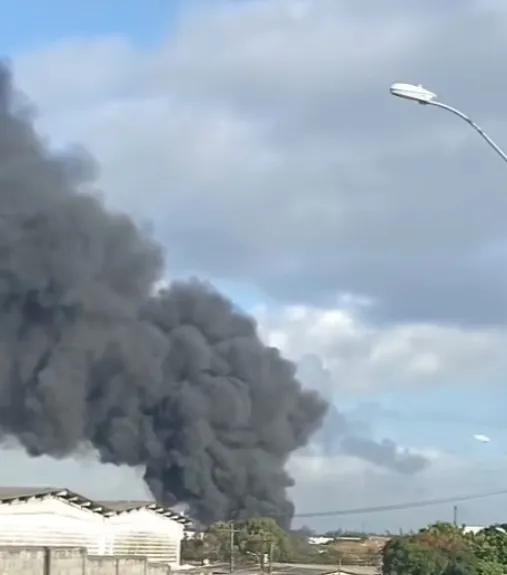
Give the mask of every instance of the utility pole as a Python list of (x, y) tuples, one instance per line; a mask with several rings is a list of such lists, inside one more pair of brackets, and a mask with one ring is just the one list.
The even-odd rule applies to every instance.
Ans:
[(459, 506), (455, 505), (453, 507), (453, 522), (454, 526), (457, 526), (458, 522), (458, 507)]
[(229, 526), (230, 530), (229, 531), (229, 540), (230, 544), (229, 557), (229, 572), (232, 573), (234, 572), (234, 533), (235, 535), (234, 522), (230, 520)]

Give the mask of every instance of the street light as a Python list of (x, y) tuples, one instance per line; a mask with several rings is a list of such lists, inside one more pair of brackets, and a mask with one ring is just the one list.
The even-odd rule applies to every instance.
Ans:
[(483, 129), (474, 122), (466, 115), (457, 109), (450, 106), (439, 101), (436, 94), (426, 89), (420, 85), (415, 85), (404, 83), (396, 83), (391, 86), (390, 91), (391, 95), (416, 102), (423, 105), (431, 105), (445, 110), (457, 116), (466, 122), (479, 133), (479, 134), (500, 156), (507, 163), (507, 154), (485, 133)]
[(428, 104), (437, 99), (436, 94), (427, 90), (420, 85), (415, 85), (403, 83), (396, 83), (391, 86), (390, 91), (392, 95), (402, 98), (418, 102), (421, 104)]

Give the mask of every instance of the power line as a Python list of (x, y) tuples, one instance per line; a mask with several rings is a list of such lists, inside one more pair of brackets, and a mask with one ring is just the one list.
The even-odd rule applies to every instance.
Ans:
[(359, 508), (353, 508), (329, 511), (325, 511), (302, 513), (296, 513), (293, 517), (300, 518), (308, 518), (349, 515), (370, 514), (382, 512), (434, 506), (441, 504), (447, 504), (467, 501), (471, 500), (491, 497), (501, 495), (507, 495), (507, 489), (478, 493), (466, 495), (449, 497), (432, 499), (415, 501), (403, 503)]

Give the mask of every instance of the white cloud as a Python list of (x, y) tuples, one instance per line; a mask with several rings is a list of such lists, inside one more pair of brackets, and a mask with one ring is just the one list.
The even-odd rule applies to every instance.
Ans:
[[(504, 331), (489, 329), (468, 329), (430, 324), (401, 324), (390, 327), (379, 327), (361, 318), (361, 314), (342, 307), (328, 309), (309, 306), (296, 306), (276, 311), (264, 309), (257, 310), (261, 332), (268, 343), (277, 347), (295, 361), (301, 362), (305, 380), (312, 384), (312, 376), (316, 378), (316, 386), (328, 385), (330, 394), (363, 393), (400, 385), (437, 385), (466, 380), (481, 380), (495, 369), (500, 377), (507, 369), (503, 356), (507, 341)], [(311, 362), (311, 356), (319, 358), (320, 362)]]

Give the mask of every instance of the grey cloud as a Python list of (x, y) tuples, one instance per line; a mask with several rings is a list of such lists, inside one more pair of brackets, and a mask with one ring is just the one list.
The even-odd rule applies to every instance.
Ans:
[[(199, 19), (183, 21), (166, 43), (145, 56), (120, 40), (62, 44), (44, 53), (18, 57), (17, 67), (21, 83), (47, 113), (47, 126), (85, 140), (104, 161), (103, 176), (112, 204), (126, 206), (141, 217), (154, 219), (158, 232), (170, 248), (172, 275), (200, 272), (210, 276), (252, 282), (279, 300), (330, 303), (339, 291), (365, 294), (377, 302), (371, 313), (377, 321), (429, 320), (465, 324), (504, 323), (507, 318), (505, 259), (505, 217), (507, 202), (504, 186), (504, 166), (466, 125), (436, 110), (420, 108), (391, 98), (387, 89), (393, 80), (422, 82), (471, 114), (497, 137), (505, 133), (504, 101), (507, 85), (500, 63), (507, 50), (504, 34), (507, 12), (502, 3), (463, 2), (425, 3), (424, 7), (395, 1), (361, 3), (360, 13), (353, 3), (314, 1), (307, 17), (294, 21), (284, 17), (279, 4), (225, 4)], [(78, 58), (94, 92), (87, 102), (64, 89)], [(145, 176), (149, 185), (140, 197), (138, 181)], [(54, 91), (58, 91), (58, 108), (49, 105)], [(65, 123), (57, 113), (65, 109)]]
[(430, 465), (430, 460), (425, 456), (405, 450), (400, 451), (395, 442), (385, 439), (380, 442), (376, 442), (366, 438), (355, 436), (346, 436), (341, 443), (342, 449), (345, 454), (353, 455), (362, 458), (375, 464), (403, 474), (413, 474), (423, 470)]

